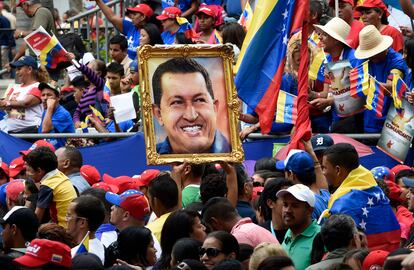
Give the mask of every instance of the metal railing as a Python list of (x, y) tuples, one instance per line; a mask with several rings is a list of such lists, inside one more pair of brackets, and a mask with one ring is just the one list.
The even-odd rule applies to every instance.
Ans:
[[(68, 19), (66, 20), (70, 25), (70, 31), (78, 34), (85, 40), (90, 40), (89, 42), (90, 45), (96, 44), (94, 49), (91, 45), (91, 50), (96, 52), (96, 57), (101, 58), (101, 53), (104, 53), (104, 59), (107, 63), (109, 58), (107, 46), (108, 46), (110, 37), (110, 32), (115, 29), (116, 33), (119, 32), (114, 27), (102, 13), (100, 8), (98, 6)], [(114, 13), (119, 16), (124, 17), (125, 11), (125, 6), (129, 6), (129, 0), (124, 1), (122, 0), (113, 0), (106, 4), (109, 7), (113, 8)], [(104, 42), (102, 45), (100, 41), (100, 36), (102, 31), (104, 32)], [(93, 31), (95, 34), (95, 41), (89, 39), (91, 39)], [(102, 26), (99, 22), (101, 18), (104, 21)], [(96, 26), (92, 27), (93, 20), (95, 17), (95, 25)]]

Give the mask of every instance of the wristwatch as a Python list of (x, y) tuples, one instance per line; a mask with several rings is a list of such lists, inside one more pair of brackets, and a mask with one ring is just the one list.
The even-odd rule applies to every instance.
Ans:
[(20, 32), (18, 36), (18, 38), (23, 38), (23, 32)]

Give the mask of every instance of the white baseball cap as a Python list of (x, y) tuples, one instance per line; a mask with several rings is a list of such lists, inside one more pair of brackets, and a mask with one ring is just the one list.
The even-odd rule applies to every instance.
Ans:
[(296, 198), (297, 200), (308, 203), (311, 207), (315, 207), (315, 196), (313, 192), (306, 186), (302, 184), (296, 184), (292, 186), (291, 185), (288, 189), (284, 189), (277, 192), (276, 197), (280, 198), (287, 194), (290, 194)]

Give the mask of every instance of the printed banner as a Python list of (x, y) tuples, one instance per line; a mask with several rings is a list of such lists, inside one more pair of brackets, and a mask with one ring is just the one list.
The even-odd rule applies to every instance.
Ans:
[(403, 108), (399, 114), (393, 105), (390, 107), (377, 147), (396, 160), (402, 164), (406, 158), (409, 151), (414, 134), (414, 106), (408, 102), (404, 99), (402, 102), (403, 104)]
[(350, 82), (349, 73), (351, 66), (348, 60), (344, 60), (342, 61), (327, 63), (328, 75), (331, 82), (332, 92), (334, 99), (334, 105), (338, 116), (342, 117), (346, 117), (351, 116), (364, 110), (365, 100), (359, 97), (352, 97), (350, 90)]

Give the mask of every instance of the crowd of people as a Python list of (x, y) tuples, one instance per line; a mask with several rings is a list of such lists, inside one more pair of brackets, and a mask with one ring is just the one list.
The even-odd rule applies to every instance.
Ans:
[[(344, 116), (341, 107), (335, 105), (334, 93), (346, 90), (342, 81), (325, 72), (322, 77), (309, 78), (309, 107), (313, 133), (327, 133), (313, 136), (310, 141), (303, 141), (305, 150), (291, 149), (284, 160), (267, 157), (257, 160), (250, 176), (244, 165), (221, 162), (214, 164), (174, 163), (169, 171), (149, 169), (132, 176), (113, 176), (100, 172), (93, 166), (84, 163), (78, 147), (98, 143), (90, 140), (45, 139), (36, 141), (8, 165), (0, 160), (0, 177), (1, 269), (216, 269), (253, 270), (282, 269), (354, 269), (414, 269), (414, 167), (405, 165), (388, 168), (381, 164), (370, 170), (361, 165), (358, 152), (352, 144), (334, 142), (328, 133), (380, 133), (392, 101), (392, 83), (394, 76), (399, 76), (409, 86), (403, 96), (410, 107), (413, 102), (412, 44), (408, 38), (414, 36), (413, 30), (405, 27), (398, 29), (388, 25), (388, 7), (380, 0), (339, 0), (339, 17), (332, 17), (335, 1), (310, 0), (309, 27), (310, 65), (322, 54), (326, 67), (339, 63), (355, 69), (368, 59), (368, 71), (384, 88), (384, 103), (380, 115), (371, 109)], [(107, 47), (112, 62), (106, 63), (90, 53), (68, 52), (65, 57), (71, 66), (64, 70), (52, 70), (40, 65), (34, 55), (25, 55), (26, 45), (21, 46), (11, 55), (9, 67), (15, 71), (18, 84), (12, 86), (0, 102), (0, 130), (10, 133), (72, 133), (90, 128), (102, 133), (141, 131), (139, 69), (136, 50), (143, 45), (205, 44), (232, 44), (237, 60), (248, 27), (242, 9), (246, 4), (253, 9), (260, 1), (204, 0), (162, 0), (162, 12), (156, 15), (150, 1), (126, 8), (125, 17), (120, 16), (102, 0), (95, 0), (104, 17), (121, 33), (111, 37)], [(281, 89), (296, 95), (301, 43), (301, 31), (289, 38)], [(16, 5), (33, 19), (32, 30), (41, 26), (51, 34), (64, 28), (52, 13), (36, 0), (19, 0)], [(137, 118), (121, 122), (116, 121), (109, 97), (131, 92)], [(200, 73), (206, 88), (203, 98), (194, 98), (194, 103), (214, 103), (210, 80), (203, 67), (195, 61), (182, 58), (168, 61), (160, 67), (184, 63), (197, 69), (188, 71), (184, 64), (180, 65), (184, 73)], [(249, 124), (239, 132), (242, 139), (260, 129), (258, 115), (248, 107), (240, 115), (240, 121)], [(289, 134), (294, 125), (274, 122), (272, 132)], [(16, 29), (14, 39), (26, 37), (32, 32)], [(197, 133), (197, 127), (186, 127), (186, 133)], [(169, 149), (175, 147), (171, 137), (167, 139)], [(66, 16), (73, 16), (73, 11), (67, 11)], [(216, 146), (217, 134), (212, 135)]]

